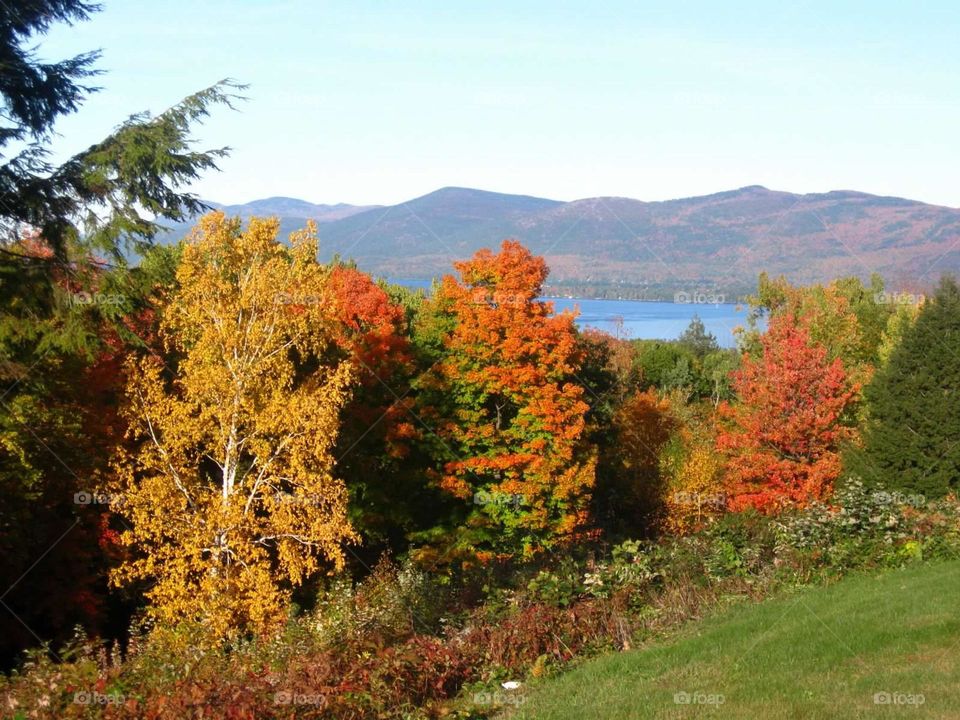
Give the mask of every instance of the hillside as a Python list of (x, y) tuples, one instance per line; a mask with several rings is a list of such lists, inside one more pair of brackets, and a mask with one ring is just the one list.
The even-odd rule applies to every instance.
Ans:
[(244, 218), (255, 216), (276, 216), (291, 220), (299, 220), (312, 219), (320, 224), (342, 219), (380, 206), (357, 206), (344, 203), (332, 204), (316, 204), (295, 198), (283, 197), (272, 197), (237, 205), (225, 205), (214, 202), (208, 202), (212, 207), (223, 210), (229, 215), (238, 215)]
[(777, 718), (932, 717), (960, 717), (960, 624), (953, 599), (960, 590), (960, 563), (929, 564), (879, 575), (852, 577), (830, 587), (808, 589), (796, 595), (754, 605), (737, 605), (718, 617), (693, 625), (678, 639), (631, 652), (604, 656), (557, 678), (521, 690), (503, 699), (520, 710), (507, 716), (519, 720), (613, 720), (709, 716), (745, 718)]
[(504, 237), (515, 237), (549, 260), (552, 284), (589, 285), (619, 284), (680, 289), (708, 287), (731, 291), (754, 286), (758, 272), (783, 273), (797, 283), (823, 281), (848, 273), (867, 278), (876, 271), (896, 285), (927, 287), (944, 271), (960, 271), (960, 210), (903, 199), (846, 191), (801, 195), (751, 186), (706, 196), (659, 202), (613, 197), (593, 198), (566, 202), (463, 188), (445, 188), (397, 205), (368, 208), (338, 205), (316, 205), (284, 197), (223, 208), (233, 215), (270, 214), (281, 216), (285, 233), (302, 225), (309, 216), (320, 221), (321, 255), (326, 259), (335, 254), (356, 260), (366, 271), (385, 276), (423, 279), (450, 271), (450, 261), (466, 257), (480, 247), (497, 245)]

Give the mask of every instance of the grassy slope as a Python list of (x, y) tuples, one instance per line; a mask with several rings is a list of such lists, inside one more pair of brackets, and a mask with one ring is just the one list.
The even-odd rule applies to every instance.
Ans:
[[(749, 718), (846, 718), (869, 717), (960, 718), (960, 562), (924, 565), (880, 575), (852, 577), (829, 587), (812, 589), (752, 606), (739, 606), (698, 624), (674, 640), (632, 652), (602, 657), (534, 688), (510, 719), (533, 718), (537, 720), (714, 717)], [(924, 694), (923, 705), (879, 705), (874, 702), (875, 692)], [(723, 694), (723, 704), (676, 704), (675, 692)]]

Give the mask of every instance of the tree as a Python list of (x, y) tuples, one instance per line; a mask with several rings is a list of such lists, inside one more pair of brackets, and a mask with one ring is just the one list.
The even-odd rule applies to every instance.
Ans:
[(402, 301), (416, 303), (415, 296), (404, 296), (401, 289), (381, 286), (356, 268), (336, 264), (330, 273), (327, 295), (335, 321), (335, 339), (345, 358), (357, 367), (358, 379), (352, 396), (343, 413), (343, 420), (335, 452), (339, 474), (345, 479), (350, 495), (350, 517), (365, 541), (357, 556), (372, 565), (384, 551), (404, 552), (407, 534), (431, 526), (443, 506), (436, 490), (422, 481), (427, 462), (420, 451), (422, 429), (410, 413), (414, 401), (409, 392), (413, 379), (425, 368), (418, 364), (409, 336), (411, 314), (405, 306), (391, 297), (391, 291)]
[[(94, 88), (81, 84), (97, 74), (94, 64), (99, 56), (99, 52), (90, 52), (54, 63), (43, 62), (37, 58), (34, 48), (28, 46), (35, 35), (45, 34), (55, 22), (71, 23), (86, 20), (99, 6), (77, 0), (38, 0), (34, 2), (0, 6), (0, 55), (4, 58), (0, 86), (4, 106), (3, 121), (0, 127), (0, 149), (12, 143), (24, 146), (15, 156), (4, 164), (0, 176), (3, 195), (25, 191), (24, 182), (31, 171), (46, 170), (44, 159), (47, 155), (45, 144), (51, 139), (55, 122), (61, 117), (77, 110), (85, 97)], [(6, 230), (11, 233), (15, 241), (20, 231), (5, 213), (27, 213), (31, 209), (21, 204), (12, 204), (0, 203), (7, 222)]]
[(93, 87), (83, 84), (99, 72), (93, 67), (100, 53), (89, 52), (54, 63), (40, 61), (30, 43), (57, 22), (73, 23), (86, 20), (101, 6), (79, 0), (34, 0), (24, 3), (0, 5), (0, 53), (4, 59), (0, 87), (4, 108), (3, 124), (0, 128), (0, 150), (14, 144), (21, 148), (0, 167), (0, 212), (9, 240), (17, 241), (24, 226), (38, 230), (43, 241), (53, 252), (51, 262), (66, 262), (71, 246), (97, 249), (121, 261), (123, 245), (128, 242), (140, 246), (161, 228), (150, 216), (181, 220), (204, 207), (192, 194), (177, 192), (177, 188), (197, 178), (201, 172), (215, 167), (215, 161), (227, 152), (223, 148), (199, 153), (190, 148), (189, 131), (192, 123), (207, 115), (211, 106), (232, 101), (237, 84), (225, 80), (194, 95), (155, 118), (146, 113), (133, 115), (105, 140), (72, 157), (57, 168), (48, 163), (50, 143), (57, 120), (78, 110)]
[[(156, 338), (156, 313), (149, 307), (162, 298), (172, 281), (176, 249), (159, 246), (148, 252), (139, 266), (128, 273), (95, 268), (83, 287), (67, 274), (54, 272), (55, 292), (66, 307), (60, 316), (36, 317), (13, 338), (0, 333), (0, 347), (7, 349), (32, 337), (39, 343), (54, 336), (78, 336), (75, 352), (41, 345), (31, 366), (10, 361), (0, 364), (0, 374), (8, 383), (0, 403), (0, 485), (5, 501), (0, 511), (1, 544), (0, 581), (8, 590), (3, 600), (8, 609), (0, 637), (0, 663), (7, 664), (18, 650), (36, 643), (38, 637), (56, 642), (65, 641), (79, 623), (92, 633), (126, 632), (129, 600), (108, 592), (106, 577), (109, 558), (104, 550), (107, 508), (92, 492), (96, 478), (107, 470), (110, 454), (123, 436), (123, 423), (117, 411), (124, 384), (123, 365), (132, 337), (143, 347), (159, 348)], [(25, 252), (45, 252), (27, 238), (17, 246)], [(116, 321), (107, 322), (103, 310), (117, 315)], [(78, 321), (73, 312), (89, 312)], [(11, 327), (0, 323), (0, 331)]]
[(733, 400), (733, 392), (730, 382), (731, 373), (739, 366), (740, 356), (736, 350), (728, 349), (708, 353), (701, 361), (702, 368), (701, 372), (708, 390), (706, 395), (715, 407), (723, 400)]
[(680, 336), (678, 341), (680, 345), (690, 350), (696, 357), (701, 359), (708, 354), (720, 350), (715, 336), (711, 333), (707, 332), (704, 324), (698, 315), (694, 315), (685, 331)]
[(434, 294), (420, 334), (424, 347), (435, 356), (435, 366), (420, 380), (420, 405), (439, 487), (462, 503), (444, 532), (448, 558), (458, 553), (521, 552), (529, 554), (571, 536), (584, 525), (594, 476), (595, 453), (585, 439), (587, 403), (577, 377), (582, 362), (572, 313), (553, 314), (551, 304), (537, 299), (548, 270), (544, 262), (515, 241), (504, 241), (499, 253), (481, 249), (470, 261), (455, 263), (462, 280), (447, 276)]
[(816, 285), (801, 287), (791, 285), (781, 276), (773, 281), (763, 272), (759, 278), (757, 295), (749, 299), (752, 309), (749, 321), (751, 328), (742, 336), (741, 345), (745, 351), (756, 353), (760, 347), (760, 333), (757, 323), (759, 317), (789, 316), (804, 323), (812, 341), (825, 346), (830, 360), (840, 358), (852, 380), (862, 387), (868, 382), (877, 363), (882, 334), (894, 306), (884, 301), (883, 283), (879, 276), (873, 275), (869, 289), (856, 277), (841, 278), (826, 286)]
[(278, 221), (252, 219), (244, 232), (239, 222), (214, 212), (203, 219), (184, 251), (177, 277), (180, 288), (163, 314), (160, 332), (172, 362), (168, 367), (157, 356), (131, 361), (126, 413), (131, 448), (117, 456), (111, 508), (130, 522), (120, 539), (134, 554), (112, 574), (116, 584), (148, 580), (152, 614), (169, 622), (187, 619), (203, 620), (217, 638), (240, 626), (260, 631), (282, 620), (289, 592), (322, 566), (342, 567), (344, 560), (342, 545), (356, 537), (346, 517), (347, 488), (332, 475), (340, 411), (347, 401), (356, 370), (347, 362), (323, 363), (333, 343), (330, 318), (323, 297), (328, 272), (316, 262), (317, 246), (312, 232), (294, 233), (289, 249), (277, 241)]
[(868, 414), (862, 449), (853, 449), (845, 459), (847, 468), (861, 475), (867, 483), (924, 495), (933, 498), (956, 491), (960, 485), (960, 416), (957, 411), (960, 397), (960, 289), (953, 278), (945, 277), (941, 281), (932, 299), (924, 303), (914, 321), (905, 313), (898, 319), (896, 332), (902, 333), (902, 340), (890, 351), (889, 360), (880, 369), (865, 392)]
[(661, 471), (661, 452), (677, 427), (670, 401), (651, 388), (634, 394), (615, 413), (612, 424), (615, 434), (615, 442), (607, 448), (601, 465), (606, 471), (598, 480), (597, 493), (597, 515), (605, 520), (606, 529), (616, 535), (633, 538), (653, 533), (658, 527), (664, 511), (665, 478)]
[(717, 436), (717, 446), (727, 457), (726, 479), (733, 509), (752, 507), (766, 511), (774, 511), (788, 505), (801, 505), (827, 496), (840, 472), (839, 447), (853, 436), (853, 430), (842, 422), (860, 389), (849, 380), (840, 357), (830, 360), (825, 346), (811, 340), (809, 330), (789, 314), (773, 316), (767, 331), (761, 338), (762, 356), (745, 355), (741, 367), (732, 376), (739, 403), (723, 403), (717, 408), (726, 425)]
[(640, 340), (633, 342), (636, 352), (636, 366), (640, 379), (641, 386), (645, 388), (654, 388), (664, 391), (684, 389), (695, 395), (698, 378), (695, 370), (696, 357), (690, 348), (675, 341)]
[(114, 398), (123, 381), (115, 359), (133, 346), (145, 350), (141, 323), (148, 320), (156, 271), (147, 256), (138, 268), (125, 268), (128, 250), (145, 251), (164, 220), (181, 220), (199, 209), (199, 200), (181, 189), (227, 153), (223, 148), (203, 152), (192, 149), (191, 128), (216, 105), (230, 103), (238, 86), (225, 81), (189, 97), (157, 117), (142, 113), (131, 117), (105, 139), (55, 167), (50, 161), (50, 147), (59, 119), (80, 109), (96, 73), (96, 51), (49, 63), (38, 58), (35, 41), (56, 24), (82, 22), (100, 6), (80, 0), (35, 0), (0, 4), (0, 96), (4, 108), (0, 118), (0, 385), (0, 482), (5, 500), (0, 519), (4, 541), (0, 559), (0, 579), (7, 590), (3, 602), (16, 616), (3, 612), (1, 654), (42, 638), (58, 641), (79, 622), (91, 629), (102, 608), (104, 559), (96, 544), (102, 506), (74, 502), (75, 496), (90, 498), (91, 479), (105, 468), (114, 434), (123, 430), (115, 420)]
[[(0, 351), (7, 362), (29, 366), (50, 349), (89, 352), (97, 343), (97, 332), (89, 330), (101, 316), (120, 317), (121, 302), (110, 308), (63, 303), (64, 277), (73, 285), (72, 292), (90, 290), (83, 284), (98, 280), (106, 260), (124, 267), (129, 252), (143, 253), (166, 221), (183, 221), (205, 207), (192, 193), (180, 191), (229, 152), (225, 147), (202, 151), (192, 149), (191, 128), (208, 115), (213, 106), (231, 103), (242, 86), (226, 79), (189, 97), (155, 117), (145, 112), (132, 115), (110, 135), (56, 167), (48, 161), (57, 120), (80, 109), (87, 95), (96, 89), (84, 83), (99, 72), (93, 66), (100, 54), (94, 51), (53, 63), (40, 61), (30, 43), (56, 23), (82, 22), (101, 6), (79, 0), (33, 0), (28, 3), (0, 4), (0, 55), (3, 59), (0, 87), (4, 110), (0, 130), (0, 334), (6, 341)], [(29, 248), (20, 241), (25, 233), (32, 237)]]
[(726, 496), (722, 481), (723, 466), (722, 459), (716, 450), (714, 437), (701, 425), (693, 426), (683, 425), (671, 441), (676, 445), (664, 453), (668, 486), (664, 497), (665, 513), (663, 525), (670, 532), (684, 534), (700, 529), (726, 509)]
[(881, 341), (878, 348), (878, 368), (887, 364), (895, 349), (902, 343), (904, 335), (916, 320), (922, 303), (907, 303), (905, 304), (897, 304), (893, 313), (889, 317), (881, 337)]

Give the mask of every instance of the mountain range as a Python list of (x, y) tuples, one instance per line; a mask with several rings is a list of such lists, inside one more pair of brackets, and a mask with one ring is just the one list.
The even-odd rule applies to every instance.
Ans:
[[(825, 282), (838, 276), (881, 274), (892, 286), (928, 287), (943, 273), (960, 271), (960, 210), (905, 199), (845, 190), (811, 194), (796, 194), (751, 186), (705, 196), (651, 203), (622, 197), (598, 197), (567, 202), (465, 188), (449, 187), (391, 206), (318, 205), (291, 198), (271, 198), (240, 205), (208, 204), (244, 218), (254, 215), (276, 215), (284, 233), (302, 227), (310, 217), (318, 222), (322, 260), (337, 255), (355, 260), (359, 267), (375, 275), (406, 279), (428, 279), (451, 271), (452, 261), (467, 258), (480, 247), (497, 247), (503, 238), (514, 237), (548, 260), (551, 286), (710, 289), (734, 292), (755, 287), (757, 273), (784, 274), (793, 282)], [(176, 228), (168, 237), (182, 237), (186, 228)]]

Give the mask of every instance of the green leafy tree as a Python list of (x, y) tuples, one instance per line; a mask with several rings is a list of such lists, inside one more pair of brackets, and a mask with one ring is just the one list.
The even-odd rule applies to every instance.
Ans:
[(633, 342), (637, 352), (635, 363), (640, 379), (641, 388), (654, 388), (667, 391), (683, 387), (690, 388), (695, 382), (693, 370), (695, 356), (691, 350), (677, 342), (646, 340)]
[(732, 388), (731, 373), (739, 367), (740, 355), (736, 350), (727, 349), (710, 352), (701, 360), (701, 373), (708, 389), (708, 396), (713, 405), (717, 406), (720, 402), (732, 400), (735, 394)]
[(889, 316), (893, 313), (894, 305), (885, 301), (884, 286), (880, 276), (874, 275), (869, 286), (864, 286), (860, 278), (850, 277), (841, 278), (828, 285), (793, 286), (783, 277), (772, 279), (765, 273), (761, 273), (756, 294), (748, 299), (751, 309), (748, 319), (748, 327), (741, 337), (741, 349), (754, 354), (760, 350), (760, 319), (789, 314), (806, 324), (813, 340), (822, 344), (827, 348), (830, 359), (839, 357), (855, 378), (861, 381), (867, 380), (878, 360), (879, 349)]
[(956, 491), (960, 483), (960, 373), (960, 288), (954, 278), (943, 278), (932, 300), (924, 304), (913, 324), (904, 328), (901, 343), (892, 350), (888, 361), (877, 373), (865, 392), (869, 419), (863, 435), (863, 447), (851, 451), (846, 458), (847, 469), (860, 474), (868, 483), (925, 495), (932, 498)]

